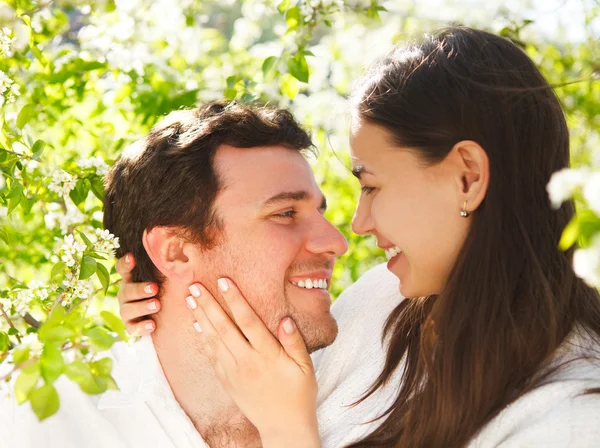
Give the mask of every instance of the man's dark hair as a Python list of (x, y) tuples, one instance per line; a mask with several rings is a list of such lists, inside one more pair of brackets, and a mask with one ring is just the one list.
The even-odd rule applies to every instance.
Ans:
[(222, 186), (213, 166), (214, 155), (221, 144), (241, 148), (280, 146), (294, 150), (302, 151), (313, 147), (310, 137), (298, 124), (289, 111), (271, 107), (243, 105), (232, 102), (219, 101), (209, 103), (197, 109), (173, 112), (153, 128), (148, 135), (127, 148), (111, 169), (105, 180), (104, 227), (120, 238), (120, 247), (117, 251), (118, 258), (129, 252), (135, 256), (136, 266), (132, 274), (134, 281), (154, 281), (160, 285), (164, 279), (152, 263), (143, 246), (142, 240), (143, 232), (158, 226), (172, 227), (177, 231), (182, 231), (190, 241), (208, 249), (216, 243), (221, 227), (218, 217), (213, 209), (213, 203)]

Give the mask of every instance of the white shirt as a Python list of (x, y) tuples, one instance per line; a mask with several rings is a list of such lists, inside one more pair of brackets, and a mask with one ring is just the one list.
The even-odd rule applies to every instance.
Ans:
[[(364, 424), (386, 411), (397, 395), (400, 383), (400, 367), (386, 386), (356, 407), (349, 407), (376, 379), (384, 366), (385, 348), (381, 343), (382, 329), (389, 314), (404, 299), (399, 295), (398, 280), (383, 264), (370, 270), (340, 296), (331, 310), (341, 330), (333, 345), (313, 355), (317, 365), (317, 377), (319, 385), (318, 412), (321, 436), (326, 448), (337, 448), (359, 440), (373, 431), (381, 422)], [(600, 394), (580, 395), (590, 388), (600, 388), (600, 362), (578, 361), (554, 377), (556, 381), (536, 389), (512, 403), (480, 431), (478, 435), (468, 444), (468, 448), (600, 448)], [(571, 336), (559, 350), (557, 356), (566, 359), (582, 353), (600, 355), (600, 347), (585, 338)]]
[[(203, 448), (208, 447), (175, 399), (162, 371), (150, 337), (145, 337), (131, 346), (123, 343), (116, 344), (110, 352), (114, 360), (113, 376), (121, 389), (96, 396), (89, 396), (80, 391), (78, 386), (63, 376), (56, 383), (61, 402), (58, 413), (40, 423), (31, 410), (29, 403), (19, 406), (11, 399), (0, 400), (0, 440), (3, 446), (19, 448), (40, 447), (59, 448), (132, 448)], [(385, 358), (385, 348), (381, 342), (383, 325), (392, 310), (403, 300), (398, 291), (398, 280), (382, 265), (371, 270), (339, 297), (332, 309), (341, 329), (333, 346), (313, 354), (319, 386), (318, 405), (319, 427), (324, 448), (338, 448), (359, 439), (377, 427), (378, 423), (363, 424), (385, 411), (396, 395), (400, 380), (398, 372), (387, 385), (357, 407), (347, 407), (365, 392), (381, 372)], [(485, 427), (468, 448), (509, 447), (579, 448), (600, 446), (600, 396), (575, 397), (589, 387), (600, 387), (600, 369), (590, 364), (578, 364), (576, 368), (564, 373), (562, 382), (542, 387), (516, 401)]]

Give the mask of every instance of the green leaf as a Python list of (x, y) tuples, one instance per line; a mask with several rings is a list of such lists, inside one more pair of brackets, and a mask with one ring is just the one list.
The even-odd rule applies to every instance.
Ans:
[(37, 140), (32, 147), (33, 157), (34, 160), (38, 160), (42, 154), (46, 146), (45, 142), (41, 140)]
[(60, 343), (61, 345), (71, 339), (75, 336), (75, 331), (68, 327), (61, 325), (57, 325), (43, 331), (40, 328), (39, 337), (40, 341), (46, 343), (48, 342), (53, 343)]
[(288, 73), (284, 73), (280, 78), (279, 81), (281, 92), (291, 99), (295, 98), (299, 92), (299, 87), (298, 80)]
[(10, 214), (19, 204), (22, 198), (22, 196), (18, 196), (10, 199), (8, 207), (7, 214)]
[(96, 271), (97, 263), (95, 259), (89, 256), (84, 256), (81, 263), (81, 268), (79, 278), (81, 280), (87, 279), (93, 275)]
[(103, 287), (105, 295), (106, 294), (110, 285), (110, 276), (107, 269), (106, 268), (103, 264), (97, 262), (97, 267), (96, 272), (97, 276), (100, 281), (100, 282)]
[(94, 245), (90, 239), (89, 239), (85, 233), (81, 231), (77, 231), (79, 235), (82, 239), (86, 245), (88, 250), (92, 249)]
[(103, 358), (90, 364), (90, 369), (92, 373), (97, 376), (110, 376), (111, 370), (112, 372), (113, 362), (111, 358)]
[(302, 82), (307, 83), (309, 79), (309, 68), (305, 56), (299, 53), (292, 58), (288, 60), (288, 67), (289, 73), (297, 79)]
[(53, 343), (46, 343), (40, 358), (40, 367), (42, 376), (47, 384), (51, 384), (64, 372), (64, 360), (59, 346)]
[(121, 339), (127, 341), (128, 337), (126, 331), (126, 327), (122, 320), (113, 314), (107, 311), (102, 311), (100, 314), (101, 318), (103, 319), (106, 326), (112, 331), (118, 334)]
[(14, 327), (12, 327), (8, 329), (8, 335), (13, 336), (19, 335), (20, 333), (18, 329)]
[(65, 375), (74, 382), (78, 384), (82, 391), (88, 394), (99, 394), (105, 392), (109, 386), (105, 379), (92, 375), (89, 365), (84, 363), (83, 361), (77, 360), (65, 367)]
[(281, 1), (277, 8), (280, 13), (282, 14), (289, 8), (290, 4), (290, 0), (285, 0)]
[(40, 372), (38, 363), (35, 364), (22, 369), (17, 379), (16, 379), (14, 387), (16, 400), (19, 405), (27, 401), (30, 393), (35, 388), (40, 377)]
[(6, 245), (10, 245), (10, 241), (8, 233), (3, 227), (1, 230), (0, 228), (0, 240), (2, 240)]
[(301, 22), (301, 18), (300, 9), (296, 6), (288, 9), (285, 15), (286, 23), (288, 27), (288, 30), (294, 30), (299, 26)]
[(51, 385), (45, 385), (31, 392), (29, 396), (32, 408), (39, 419), (41, 421), (51, 416), (57, 412), (59, 408), (59, 397), (55, 388)]
[(51, 272), (51, 278), (53, 278), (61, 273), (63, 273), (66, 266), (64, 262), (60, 261), (54, 265)]
[(90, 343), (100, 351), (106, 350), (110, 348), (114, 344), (115, 340), (108, 332), (107, 330), (101, 327), (93, 327), (85, 332), (85, 334), (89, 339)]
[(4, 353), (8, 351), (10, 343), (9, 337), (7, 333), (3, 332), (0, 331), (0, 353)]
[(74, 189), (70, 191), (69, 195), (75, 204), (78, 205), (85, 201), (88, 195), (91, 188), (91, 185), (89, 180), (85, 178), (80, 178), (77, 182)]
[(271, 56), (266, 58), (263, 62), (262, 67), (263, 76), (266, 76), (268, 73), (273, 67), (278, 58), (275, 56)]
[(591, 243), (591, 239), (598, 233), (600, 232), (600, 217), (596, 216), (591, 210), (585, 210), (582, 212), (577, 214), (564, 229), (559, 244), (559, 248), (564, 251), (568, 249), (579, 240), (580, 246), (585, 247)]
[(570, 248), (577, 240), (579, 233), (579, 225), (578, 221), (577, 216), (574, 216), (565, 228), (561, 236), (559, 244), (559, 248), (564, 251)]
[(15, 183), (12, 187), (10, 191), (6, 196), (7, 199), (12, 198), (19, 197), (23, 195), (23, 186), (19, 183)]
[(104, 195), (104, 183), (102, 177), (98, 176), (93, 176), (90, 180), (91, 186), (91, 190), (96, 197), (101, 201), (103, 201)]
[(13, 362), (16, 366), (16, 364), (20, 364), (28, 360), (30, 356), (30, 348), (28, 347), (23, 347), (25, 348), (15, 349), (13, 352)]
[(21, 110), (18, 115), (17, 120), (16, 122), (19, 129), (23, 129), (23, 128), (33, 116), (35, 113), (34, 105), (30, 104), (26, 104)]

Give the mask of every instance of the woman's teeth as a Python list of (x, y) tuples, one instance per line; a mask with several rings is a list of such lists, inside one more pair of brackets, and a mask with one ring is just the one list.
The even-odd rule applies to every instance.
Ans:
[(385, 251), (386, 256), (388, 260), (398, 255), (403, 252), (398, 247), (394, 246), (394, 247), (387, 249)]
[(308, 279), (306, 280), (301, 280), (298, 282), (290, 282), (294, 285), (302, 288), (311, 289), (325, 289), (325, 291), (328, 287), (328, 283), (327, 280), (323, 279)]

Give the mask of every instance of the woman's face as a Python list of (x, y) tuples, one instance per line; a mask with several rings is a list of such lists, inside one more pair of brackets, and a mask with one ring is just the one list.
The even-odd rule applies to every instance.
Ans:
[(432, 166), (426, 165), (413, 151), (393, 145), (391, 136), (384, 128), (359, 119), (354, 119), (350, 134), (350, 143), (354, 173), (359, 177), (362, 190), (352, 225), (355, 233), (362, 235), (370, 234), (375, 236), (380, 247), (384, 249), (396, 248), (386, 252), (389, 258), (388, 269), (400, 279), (400, 290), (403, 295), (410, 298), (439, 294), (442, 290), (467, 234), (470, 220), (460, 216), (465, 196), (464, 166), (459, 156), (452, 151), (442, 162)]

